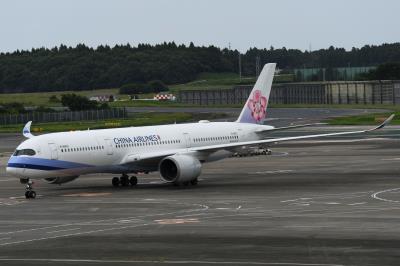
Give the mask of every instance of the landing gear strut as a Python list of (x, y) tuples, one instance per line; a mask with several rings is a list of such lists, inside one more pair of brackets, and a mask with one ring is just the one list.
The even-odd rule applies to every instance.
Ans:
[(33, 181), (32, 181), (29, 179), (26, 184), (26, 190), (25, 195), (26, 199), (32, 198), (32, 199), (36, 198), (36, 193), (37, 192), (33, 191)]
[(120, 185), (123, 187), (130, 186), (128, 185), (135, 186), (136, 186), (138, 181), (136, 176), (131, 176), (129, 179), (129, 176), (125, 174), (122, 175), (122, 176), (118, 178), (119, 177), (114, 177), (112, 180), (112, 185), (115, 187), (119, 187)]
[(125, 187), (129, 185), (129, 177), (127, 175), (123, 174), (120, 178), (120, 182), (121, 186)]

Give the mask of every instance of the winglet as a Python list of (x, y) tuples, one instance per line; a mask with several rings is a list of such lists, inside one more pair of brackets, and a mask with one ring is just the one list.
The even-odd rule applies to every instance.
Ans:
[(393, 114), (389, 117), (382, 123), (376, 127), (370, 130), (370, 131), (377, 130), (381, 129), (387, 125), (391, 122), (395, 115), (396, 114)]
[(35, 136), (31, 134), (30, 127), (31, 127), (32, 121), (28, 121), (30, 122), (27, 122), (23, 129), (23, 136), (27, 138), (31, 138)]

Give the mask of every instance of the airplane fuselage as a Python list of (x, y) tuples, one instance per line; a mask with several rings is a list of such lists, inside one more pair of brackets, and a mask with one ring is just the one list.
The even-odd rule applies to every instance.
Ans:
[[(274, 127), (262, 125), (231, 122), (213, 122), (203, 121), (198, 123), (178, 124), (155, 126), (119, 128), (114, 129), (92, 130), (65, 132), (40, 135), (25, 141), (19, 145), (7, 164), (7, 172), (19, 178), (47, 178), (69, 176), (78, 176), (91, 173), (130, 173), (158, 171), (158, 160), (152, 160), (141, 163), (129, 164), (149, 155), (157, 155), (157, 153), (170, 151), (172, 156), (179, 150), (197, 147), (255, 140), (260, 139), (255, 131), (272, 129)], [(222, 159), (231, 155), (233, 151), (220, 151), (213, 153), (196, 153), (196, 157), (201, 162), (207, 162)], [(19, 155), (17, 151), (26, 151), (33, 150), (30, 154)]]

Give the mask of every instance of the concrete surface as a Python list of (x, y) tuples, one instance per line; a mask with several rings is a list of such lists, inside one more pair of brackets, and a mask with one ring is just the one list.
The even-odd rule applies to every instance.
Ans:
[[(5, 175), (4, 168), (8, 156), (17, 144), (20, 138), (7, 135), (1, 139), (0, 198), (0, 265), (245, 265), (400, 265), (400, 131), (397, 127), (365, 136), (360, 140), (355, 136), (272, 145), (273, 155), (231, 159), (205, 165), (198, 187), (178, 188), (162, 183), (157, 174), (139, 176), (139, 185), (135, 188), (112, 188), (110, 175), (89, 175), (61, 186), (38, 182), (35, 187), (39, 197), (34, 200), (23, 199), (24, 187), (19, 181)], [(333, 128), (310, 128), (278, 134), (291, 135), (329, 131)]]

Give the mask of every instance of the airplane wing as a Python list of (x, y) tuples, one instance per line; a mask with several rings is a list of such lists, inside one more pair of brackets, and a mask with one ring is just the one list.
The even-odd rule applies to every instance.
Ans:
[(258, 131), (255, 133), (260, 133), (267, 132), (283, 130), (298, 128), (314, 126), (322, 125), (326, 125), (328, 123), (312, 123), (308, 124), (294, 125), (291, 126), (281, 127), (264, 130)]
[(196, 147), (191, 149), (193, 151), (213, 151), (221, 149), (228, 149), (244, 146), (263, 144), (294, 140), (306, 139), (323, 137), (334, 136), (345, 135), (365, 133), (381, 129), (391, 122), (395, 114), (393, 114), (388, 118), (381, 124), (373, 128), (365, 130), (354, 131), (342, 132), (329, 133), (321, 134), (307, 135), (303, 136), (287, 137), (277, 138), (261, 140), (251, 141), (232, 143), (226, 144), (212, 145), (200, 147)]
[(344, 135), (357, 134), (369, 132), (377, 130), (382, 128), (389, 124), (395, 115), (393, 114), (388, 118), (381, 124), (373, 128), (365, 130), (342, 132), (320, 134), (300, 136), (290, 137), (286, 137), (269, 139), (252, 141), (240, 142), (224, 144), (212, 145), (199, 147), (185, 148), (162, 151), (157, 151), (140, 155), (136, 154), (128, 154), (121, 162), (121, 164), (140, 164), (146, 162), (152, 162), (161, 160), (162, 158), (176, 154), (194, 154), (197, 152), (201, 152), (212, 153), (219, 150), (232, 150), (238, 147), (255, 145), (285, 141), (304, 139), (324, 137), (333, 136)]
[(322, 125), (326, 125), (326, 123), (312, 123), (308, 124), (294, 125), (290, 126), (273, 128), (262, 130), (256, 131), (256, 134), (260, 136), (262, 138), (264, 138), (268, 136), (268, 134), (275, 131), (288, 130), (296, 128), (300, 128), (313, 126)]

